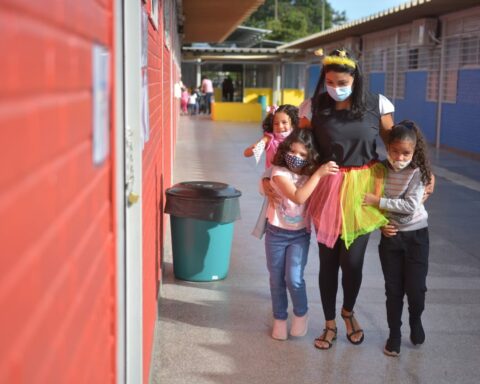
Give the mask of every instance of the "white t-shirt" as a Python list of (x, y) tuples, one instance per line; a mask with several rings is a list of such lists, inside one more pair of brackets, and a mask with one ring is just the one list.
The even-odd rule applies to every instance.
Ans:
[(305, 217), (304, 219), (305, 204), (297, 204), (286, 198), (273, 180), (274, 176), (281, 176), (290, 178), (297, 188), (303, 186), (308, 179), (308, 176), (296, 174), (284, 167), (274, 166), (272, 168), (271, 178), (270, 182), (274, 190), (281, 196), (281, 200), (279, 203), (269, 204), (267, 211), (267, 218), (269, 223), (280, 228), (291, 230), (298, 230), (306, 227)]
[[(394, 112), (395, 108), (391, 101), (383, 95), (379, 93), (379, 110), (381, 115), (389, 114)], [(312, 119), (311, 102), (311, 98), (305, 100), (300, 104), (299, 109), (299, 118), (306, 117), (310, 122)]]

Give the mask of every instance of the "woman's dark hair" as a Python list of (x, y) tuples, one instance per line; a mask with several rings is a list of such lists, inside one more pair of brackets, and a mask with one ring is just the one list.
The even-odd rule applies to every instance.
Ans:
[(279, 106), (275, 111), (269, 112), (262, 123), (263, 132), (273, 133), (273, 123), (275, 114), (282, 112), (288, 115), (291, 121), (292, 128), (298, 127), (299, 120), (298, 113), (298, 107), (289, 104), (285, 104)]
[(351, 106), (349, 112), (349, 117), (354, 119), (359, 118), (363, 115), (366, 109), (363, 85), (363, 76), (358, 61), (345, 49), (336, 49), (328, 54), (327, 57), (332, 57), (347, 58), (355, 63), (355, 68), (349, 65), (335, 63), (323, 65), (322, 71), (313, 96), (312, 99), (312, 114), (314, 115), (318, 112), (325, 115), (328, 115), (335, 110), (335, 101), (325, 93), (325, 78), (327, 73), (332, 71), (342, 73), (346, 73), (352, 76), (354, 80), (352, 85)]
[(407, 140), (413, 142), (415, 146), (411, 164), (413, 168), (420, 168), (422, 182), (426, 185), (430, 183), (432, 174), (431, 168), (428, 156), (427, 144), (420, 129), (416, 124), (416, 123), (410, 120), (404, 120), (393, 126), (389, 133), (387, 142), (389, 146), (394, 142)]
[(304, 145), (307, 151), (307, 165), (301, 169), (301, 174), (306, 175), (312, 175), (318, 167), (320, 158), (316, 145), (312, 130), (306, 129), (295, 128), (290, 134), (279, 146), (272, 162), (275, 165), (288, 168), (285, 158), (285, 154), (289, 152), (293, 143), (300, 143)]

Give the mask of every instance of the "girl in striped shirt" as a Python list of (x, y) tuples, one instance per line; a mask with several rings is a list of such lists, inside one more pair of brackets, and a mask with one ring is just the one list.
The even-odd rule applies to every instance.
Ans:
[(373, 194), (365, 194), (364, 204), (378, 207), (386, 212), (390, 224), (394, 225), (398, 231), (394, 235), (383, 230), (379, 248), (379, 253), (385, 281), (387, 318), (390, 333), (384, 349), (385, 355), (396, 356), (400, 354), (403, 301), (405, 295), (407, 296), (409, 313), (410, 339), (415, 346), (421, 344), (426, 340), (421, 318), (425, 303), (426, 279), (428, 268), (429, 240), (427, 219), (428, 215), (423, 204), (424, 190), (432, 178), (432, 174), (428, 159), (426, 142), (417, 125), (413, 121), (405, 120), (393, 127), (388, 136), (387, 145), (388, 156), (385, 165), (388, 170), (386, 178), (384, 197), (379, 197)]

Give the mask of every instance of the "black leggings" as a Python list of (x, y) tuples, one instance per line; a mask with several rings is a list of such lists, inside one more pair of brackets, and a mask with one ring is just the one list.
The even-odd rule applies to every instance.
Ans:
[(338, 238), (332, 250), (319, 242), (319, 256), (320, 260), (319, 283), (320, 292), (324, 314), (327, 321), (336, 319), (336, 298), (338, 287), (338, 276), (339, 268), (342, 268), (342, 284), (344, 295), (343, 308), (350, 313), (353, 309), (358, 295), (362, 280), (362, 271), (365, 253), (369, 238), (369, 233), (356, 238), (347, 251), (344, 241)]
[(382, 236), (379, 246), (379, 251), (382, 268), (385, 280), (386, 303), (388, 324), (392, 336), (399, 337), (401, 333), (400, 330), (402, 324), (401, 320), (402, 316), (404, 296), (407, 295), (410, 322), (420, 319), (425, 306), (426, 280), (428, 269), (429, 243), (429, 237), (428, 228), (424, 228), (412, 231), (398, 232), (396, 236), (389, 238)]

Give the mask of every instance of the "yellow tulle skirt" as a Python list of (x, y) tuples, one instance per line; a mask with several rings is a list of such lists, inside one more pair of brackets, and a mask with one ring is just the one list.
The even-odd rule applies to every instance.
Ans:
[(325, 244), (328, 248), (333, 248), (339, 236), (344, 242), (347, 250), (357, 237), (371, 232), (388, 223), (388, 220), (377, 207), (363, 205), (363, 198), (366, 193), (373, 193), (378, 196), (383, 196), (386, 167), (378, 162), (372, 162), (362, 167), (347, 167), (341, 168), (339, 173), (323, 177), (310, 198), (307, 207), (307, 217), (312, 220), (315, 227), (318, 242)]

